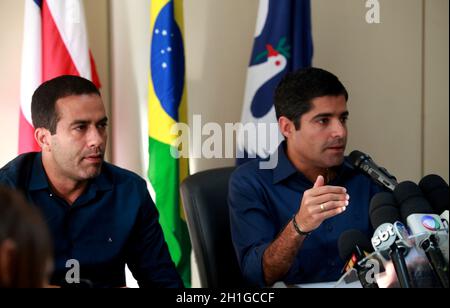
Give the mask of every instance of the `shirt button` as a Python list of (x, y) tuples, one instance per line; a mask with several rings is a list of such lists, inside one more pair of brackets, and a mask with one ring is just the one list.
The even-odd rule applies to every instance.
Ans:
[(333, 230), (333, 226), (329, 225), (327, 227), (327, 231), (330, 232), (334, 231)]
[(329, 260), (329, 262), (328, 262), (330, 266), (334, 267), (336, 264), (333, 260)]
[(48, 195), (51, 197), (53, 197), (53, 194), (51, 193)]

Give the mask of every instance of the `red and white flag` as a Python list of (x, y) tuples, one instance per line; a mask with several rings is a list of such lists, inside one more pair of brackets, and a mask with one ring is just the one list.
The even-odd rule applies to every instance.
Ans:
[(100, 85), (94, 62), (88, 46), (88, 39), (82, 0), (25, 0), (24, 39), (23, 45), (21, 79), (21, 94), (19, 138), (19, 154), (34, 151), (41, 151), (35, 140), (31, 117), (31, 99), (35, 90), (41, 83), (61, 75), (78, 75), (93, 81), (99, 88)]

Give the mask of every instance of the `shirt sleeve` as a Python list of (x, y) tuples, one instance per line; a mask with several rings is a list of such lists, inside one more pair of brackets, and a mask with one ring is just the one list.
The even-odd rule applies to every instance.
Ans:
[(275, 227), (270, 218), (270, 214), (266, 203), (263, 198), (262, 186), (253, 178), (240, 174), (239, 170), (232, 175), (230, 181), (228, 201), (230, 210), (230, 220), (231, 232), (233, 243), (244, 279), (251, 285), (262, 287), (266, 285), (263, 272), (262, 259), (264, 252), (276, 235)]
[(132, 232), (128, 250), (127, 263), (134, 277), (137, 281), (140, 287), (159, 287), (178, 288), (183, 287), (182, 281), (169, 254), (168, 248), (163, 235), (162, 229), (158, 221), (159, 215), (157, 210), (149, 194), (144, 182), (143, 186), (140, 190), (143, 197), (136, 222)]

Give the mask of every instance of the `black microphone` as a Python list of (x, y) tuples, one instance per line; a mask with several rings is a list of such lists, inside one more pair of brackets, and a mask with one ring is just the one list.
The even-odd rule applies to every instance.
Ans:
[(432, 174), (426, 176), (419, 182), (419, 186), (428, 201), (433, 209), (435, 214), (439, 215), (444, 224), (445, 230), (446, 228), (448, 232), (449, 220), (449, 211), (450, 207), (449, 200), (449, 185), (441, 177), (437, 175)]
[(412, 288), (413, 284), (406, 265), (405, 259), (405, 255), (407, 251), (407, 247), (398, 246), (396, 243), (398, 237), (395, 231), (396, 227), (394, 225), (398, 224), (400, 220), (399, 211), (397, 207), (396, 201), (392, 193), (386, 192), (382, 192), (375, 195), (371, 200), (369, 212), (372, 225), (375, 230), (374, 234), (371, 240), (374, 249), (382, 253), (387, 253), (392, 261), (399, 283), (402, 288)]
[(370, 277), (370, 271), (372, 267), (359, 264), (373, 249), (369, 240), (360, 230), (347, 230), (340, 235), (338, 242), (339, 255), (346, 264), (344, 268), (346, 270), (353, 268), (356, 270), (358, 278), (363, 288), (379, 288), (375, 281), (375, 277)]
[(412, 234), (418, 236), (417, 241), (418, 246), (424, 251), (430, 263), (443, 288), (449, 288), (448, 265), (438, 245), (438, 237), (436, 237), (436, 232), (443, 229), (442, 223), (440, 217), (434, 213), (427, 200), (425, 199), (419, 186), (409, 180), (401, 183), (395, 188), (394, 193), (395, 198), (400, 206), (400, 212), (403, 220), (408, 226)]
[(388, 188), (392, 192), (397, 184), (396, 178), (392, 175), (384, 168), (379, 166), (372, 160), (370, 156), (360, 151), (355, 150), (350, 153), (348, 158), (353, 166), (361, 170), (372, 178), (376, 182), (384, 187)]

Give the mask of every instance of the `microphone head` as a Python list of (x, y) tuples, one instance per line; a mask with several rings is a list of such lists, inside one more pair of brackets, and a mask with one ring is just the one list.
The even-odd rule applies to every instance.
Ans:
[(450, 209), (449, 200), (449, 186), (442, 177), (432, 174), (426, 176), (419, 182), (419, 186), (435, 213), (439, 215), (445, 211)]
[(373, 248), (370, 241), (365, 234), (358, 230), (353, 229), (345, 231), (341, 234), (338, 240), (338, 247), (340, 258), (345, 262), (349, 260), (355, 252), (356, 245), (359, 249), (368, 253), (373, 252)]
[(375, 230), (381, 225), (385, 223), (390, 223), (392, 224), (400, 220), (400, 215), (397, 203), (393, 194), (389, 192), (380, 192), (373, 196), (370, 203), (369, 212), (370, 220), (372, 225)]
[(356, 150), (354, 150), (349, 154), (348, 158), (352, 165), (356, 167), (359, 167), (362, 162), (370, 158), (368, 155), (360, 151)]
[(423, 194), (418, 185), (410, 181), (404, 181), (397, 185), (394, 191), (394, 195), (397, 202), (399, 204), (402, 221), (406, 222), (408, 216), (412, 214), (433, 214), (433, 211), (430, 205), (423, 195)]

